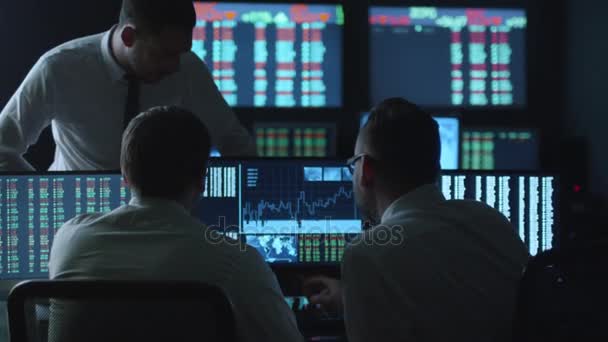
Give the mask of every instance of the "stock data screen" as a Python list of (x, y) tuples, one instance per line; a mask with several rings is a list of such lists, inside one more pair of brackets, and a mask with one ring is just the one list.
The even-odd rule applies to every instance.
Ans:
[(193, 34), (193, 52), (206, 63), (220, 91), (229, 105), (245, 107), (340, 107), (342, 103), (342, 39), (344, 20), (344, 13), (341, 5), (327, 5), (208, 2), (194, 2), (198, 19)]
[[(455, 117), (434, 117), (435, 121), (438, 123), (441, 143), (441, 148), (440, 165), (443, 170), (455, 170), (459, 168), (460, 138), (460, 120)], [(363, 128), (369, 117), (369, 113), (363, 113), (361, 116), (361, 120), (360, 124)]]
[(256, 123), (254, 127), (256, 138), (257, 154), (261, 157), (330, 157), (334, 155), (335, 145), (335, 125), (331, 124), (291, 123)]
[[(104, 212), (108, 212), (122, 205), (128, 204), (132, 196), (120, 174), (66, 174), (54, 173), (46, 175), (34, 175), (0, 176), (0, 278), (47, 277), (50, 248), (55, 232), (68, 220), (81, 214)], [(234, 204), (238, 197), (235, 179), (239, 179), (236, 166), (209, 166), (205, 182), (206, 190), (201, 196), (201, 200), (193, 214), (209, 225), (220, 227), (234, 237), (234, 231), (239, 227), (238, 210)]]
[(68, 219), (81, 214), (95, 212), (106, 212), (128, 202), (130, 195), (119, 175), (70, 175), (50, 176), (0, 176), (0, 274), (4, 279), (27, 274), (36, 277), (43, 277), (47, 276), (50, 247), (55, 233)]
[(386, 98), (399, 96), (423, 106), (440, 106), (475, 107), (504, 106), (517, 107), (526, 105), (526, 38), (527, 17), (524, 10), (512, 9), (421, 7), (371, 7), (369, 14), (370, 31), (371, 99), (374, 104)]
[(349, 237), (360, 232), (362, 224), (357, 212), (352, 189), (352, 179), (349, 171), (342, 162), (310, 161), (286, 162), (260, 161), (246, 164), (244, 172), (245, 179), (242, 194), (242, 223), (241, 232), (246, 238), (247, 243), (257, 248), (268, 262), (333, 263), (340, 262), (345, 244)]
[[(355, 209), (350, 174), (342, 161), (317, 161), (302, 159), (234, 161), (214, 157), (210, 162), (205, 179), (205, 190), (192, 214), (211, 228), (256, 248), (268, 263), (338, 263), (341, 259), (346, 242), (361, 230), (361, 222)], [(43, 175), (0, 175), (0, 279), (48, 278), (49, 253), (55, 233), (68, 220), (80, 214), (106, 212), (129, 203), (132, 196), (120, 174), (74, 174), (51, 173)]]
[[(191, 213), (212, 229), (254, 247), (268, 263), (312, 265), (326, 264), (337, 265), (341, 260), (345, 247), (362, 229), (362, 222), (355, 204), (351, 175), (341, 161), (302, 159), (255, 159), (244, 161), (214, 159), (209, 167), (200, 203)], [(49, 254), (55, 233), (66, 221), (79, 214), (110, 211), (129, 202), (131, 195), (119, 174), (50, 174), (44, 175), (0, 176), (0, 279), (48, 278)], [(532, 255), (552, 247), (554, 243), (554, 232), (558, 230), (557, 208), (559, 188), (556, 177), (531, 174), (445, 171), (439, 184), (447, 199), (470, 199), (484, 202), (500, 211), (512, 222), (514, 229), (528, 246)]]
[(557, 177), (520, 173), (502, 173), (498, 172), (486, 173), (468, 171), (470, 172), (453, 172), (443, 175), (441, 181), (441, 189), (447, 199), (468, 199), (484, 202), (499, 211), (509, 219), (521, 238), (527, 244), (530, 255), (535, 255), (540, 252), (552, 248), (556, 242), (554, 234), (558, 231), (559, 185)]
[(497, 128), (481, 128), (479, 129), (465, 129), (462, 135), (462, 169), (479, 170), (535, 170), (539, 168), (539, 140), (538, 133), (535, 129)]

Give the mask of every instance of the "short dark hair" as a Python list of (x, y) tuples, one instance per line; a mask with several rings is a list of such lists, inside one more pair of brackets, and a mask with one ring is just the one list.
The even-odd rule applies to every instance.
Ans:
[(196, 14), (192, 0), (123, 0), (119, 23), (121, 26), (130, 23), (136, 25), (138, 29), (146, 33), (159, 34), (164, 28), (176, 28), (191, 32), (196, 24)]
[(379, 163), (385, 165), (381, 175), (387, 182), (401, 184), (405, 182), (411, 185), (418, 186), (437, 182), (440, 170), (440, 157), (441, 149), (438, 124), (431, 116), (416, 105), (402, 98), (390, 98), (383, 101), (372, 109), (368, 121), (362, 130), (364, 141), (372, 157), (377, 159)]
[(211, 143), (207, 127), (192, 113), (179, 107), (168, 106), (152, 108), (135, 117), (128, 125), (123, 135), (121, 153), (121, 168), (131, 187), (144, 197), (153, 197), (169, 199), (179, 199), (191, 185), (203, 177), (207, 166)]

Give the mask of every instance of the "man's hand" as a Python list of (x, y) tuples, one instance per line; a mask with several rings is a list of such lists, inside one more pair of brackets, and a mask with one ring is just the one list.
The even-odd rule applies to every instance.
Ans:
[(320, 305), (323, 310), (341, 313), (343, 310), (342, 287), (341, 288), (340, 280), (323, 276), (315, 276), (304, 280), (303, 291), (311, 305)]

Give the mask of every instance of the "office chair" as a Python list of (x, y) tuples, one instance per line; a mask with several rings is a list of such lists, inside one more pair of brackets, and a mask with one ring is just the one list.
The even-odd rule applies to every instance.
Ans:
[(514, 341), (552, 342), (586, 340), (600, 340), (608, 341), (608, 240), (599, 242), (587, 243), (544, 252), (531, 259), (525, 271), (521, 281), (514, 320)]
[(230, 302), (222, 290), (217, 287), (199, 283), (173, 282), (79, 280), (45, 280), (24, 282), (15, 286), (11, 291), (8, 298), (9, 329), (11, 342), (56, 342), (128, 341), (132, 342), (169, 341), (232, 341), (236, 339), (234, 319)]

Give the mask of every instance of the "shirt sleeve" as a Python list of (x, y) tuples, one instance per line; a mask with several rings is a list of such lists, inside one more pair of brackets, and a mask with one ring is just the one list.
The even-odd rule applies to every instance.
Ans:
[(190, 53), (186, 56), (184, 64), (190, 79), (189, 109), (199, 116), (207, 127), (212, 138), (212, 142), (218, 149), (222, 156), (256, 156), (256, 151), (254, 141), (248, 131), (243, 127), (234, 113), (226, 102), (215, 84), (211, 75), (206, 65), (194, 53)]
[(29, 146), (36, 142), (42, 130), (51, 123), (53, 112), (53, 94), (54, 90), (48, 59), (43, 56), (31, 70), (15, 93), (11, 98), (0, 114), (0, 171), (31, 171), (35, 169), (22, 157)]
[(383, 272), (391, 272), (386, 266), (376, 263), (365, 252), (366, 245), (362, 242), (356, 246), (349, 246), (345, 251), (342, 266), (342, 279), (345, 323), (348, 341), (353, 342), (376, 341), (409, 341), (414, 340), (411, 331), (412, 316), (401, 316), (405, 310), (401, 307), (398, 315), (394, 315), (395, 309), (393, 299), (389, 296), (390, 290)]
[(231, 294), (239, 335), (239, 341), (304, 341), (298, 329), (294, 314), (287, 304), (282, 293), (275, 275), (256, 250), (249, 246), (243, 256), (239, 268), (236, 272), (227, 292)]

